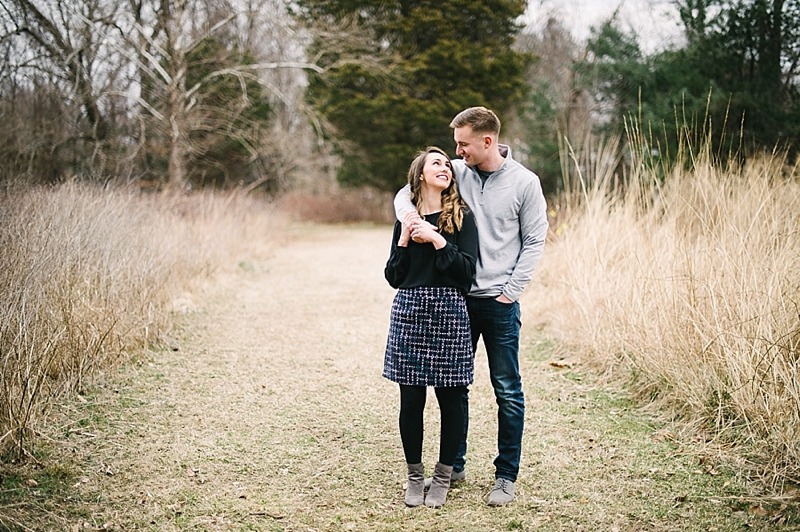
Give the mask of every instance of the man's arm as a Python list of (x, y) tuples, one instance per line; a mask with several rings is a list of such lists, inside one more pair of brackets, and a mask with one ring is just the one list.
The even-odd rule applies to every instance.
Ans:
[(503, 290), (503, 294), (511, 301), (515, 301), (520, 298), (531, 279), (534, 271), (540, 260), (542, 255), (549, 226), (546, 209), (546, 203), (538, 179), (528, 187), (519, 213), (520, 231), (522, 242), (522, 247), (512, 275)]
[(398, 191), (394, 199), (394, 207), (397, 220), (402, 221), (408, 212), (416, 211), (410, 197), (410, 186), (407, 184)]
[[(415, 211), (416, 209), (411, 200), (410, 193), (410, 186), (407, 184), (396, 193), (394, 200), (394, 207), (397, 220), (403, 221), (405, 215), (410, 212)], [(466, 166), (462, 159), (455, 159), (450, 162), (452, 162), (454, 179), (458, 180), (466, 170)]]

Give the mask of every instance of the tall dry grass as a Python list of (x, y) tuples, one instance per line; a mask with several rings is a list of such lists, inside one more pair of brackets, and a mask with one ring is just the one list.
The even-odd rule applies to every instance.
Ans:
[(66, 392), (81, 391), (87, 379), (125, 357), (128, 352), (154, 341), (169, 328), (171, 303), (201, 278), (232, 262), (246, 250), (254, 252), (259, 243), (268, 245), (281, 224), (264, 202), (235, 195), (201, 194), (174, 196), (146, 196), (127, 190), (104, 190), (72, 182), (53, 188), (8, 188), (0, 193), (0, 331), (0, 453), (9, 458), (23, 453), (50, 406)]
[(630, 379), (636, 392), (734, 449), (757, 472), (779, 489), (787, 481), (800, 482), (800, 397), (800, 189), (797, 167), (789, 167), (780, 155), (759, 157), (739, 166), (716, 164), (708, 151), (682, 153), (683, 163), (665, 174), (665, 169), (634, 158), (625, 187), (614, 181), (618, 147), (613, 143), (595, 148), (590, 162), (572, 158), (573, 193), (552, 209), (556, 219), (553, 238), (546, 251), (541, 272), (541, 297), (546, 299), (546, 319), (569, 348), (600, 365), (612, 377)]

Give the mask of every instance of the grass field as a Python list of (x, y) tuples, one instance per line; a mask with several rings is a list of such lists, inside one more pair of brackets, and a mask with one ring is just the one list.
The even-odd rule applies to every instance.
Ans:
[[(384, 197), (331, 198), (287, 196), (277, 204), (235, 194), (148, 196), (69, 183), (49, 189), (5, 189), (0, 210), (0, 295), (7, 304), (0, 309), (0, 446), (0, 530), (520, 530), (793, 530), (799, 527), (798, 355), (800, 340), (800, 187), (795, 169), (777, 156), (723, 169), (699, 155), (683, 170), (657, 178), (643, 170), (623, 188), (612, 186), (614, 158), (598, 157), (593, 168), (580, 164), (574, 193), (550, 201), (552, 233), (536, 277), (523, 298), (524, 341), (521, 358), (527, 399), (525, 449), (516, 505), (491, 510), (482, 501), (492, 482), (496, 424), (494, 403), (480, 350), (473, 390), (468, 481), (455, 487), (443, 510), (407, 509), (402, 503), (403, 463), (396, 423), (397, 391), (379, 376), (392, 292), (381, 276), (391, 239)], [(435, 457), (436, 407), (430, 399), (425, 457)], [(352, 223), (364, 217), (382, 221), (378, 225)]]

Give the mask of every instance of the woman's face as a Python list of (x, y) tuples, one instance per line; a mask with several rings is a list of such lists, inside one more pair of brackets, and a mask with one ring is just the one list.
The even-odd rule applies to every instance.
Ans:
[(440, 190), (446, 189), (452, 181), (453, 177), (451, 164), (447, 157), (437, 152), (432, 152), (427, 155), (422, 172), (423, 186), (431, 187)]

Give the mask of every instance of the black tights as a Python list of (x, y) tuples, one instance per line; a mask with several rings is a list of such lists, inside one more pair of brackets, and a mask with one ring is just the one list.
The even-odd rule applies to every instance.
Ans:
[[(399, 423), (401, 436), (406, 462), (410, 464), (422, 463), (423, 431), (423, 415), (427, 394), (427, 388), (423, 386), (414, 386), (400, 385), (400, 408)], [(445, 465), (452, 465), (463, 437), (464, 417), (462, 398), (465, 390), (464, 386), (458, 387), (438, 387), (434, 388), (439, 405), (441, 418), (441, 427), (439, 453), (439, 462)]]

